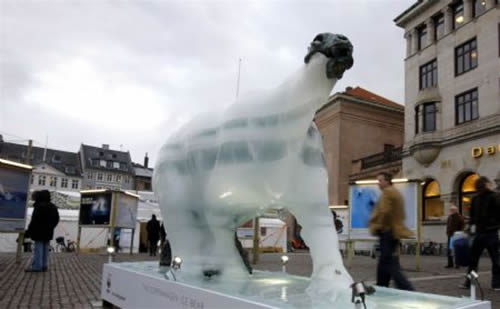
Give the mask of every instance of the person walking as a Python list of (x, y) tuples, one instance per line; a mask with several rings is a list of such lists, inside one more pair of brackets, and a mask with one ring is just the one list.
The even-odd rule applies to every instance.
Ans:
[(59, 215), (57, 207), (51, 202), (50, 193), (47, 189), (40, 191), (36, 191), (32, 194), (32, 198), (34, 201), (32, 217), (26, 233), (28, 237), (34, 241), (34, 250), (31, 267), (25, 270), (27, 272), (44, 272), (48, 270), (49, 243), (53, 238), (55, 228), (59, 222)]
[(412, 236), (412, 232), (404, 225), (405, 215), (403, 198), (397, 189), (393, 187), (391, 174), (383, 172), (377, 175), (378, 184), (382, 192), (378, 202), (373, 211), (369, 224), (370, 233), (379, 237), (380, 249), (380, 255), (377, 268), (377, 281), (376, 285), (385, 287), (389, 286), (391, 278), (395, 281), (396, 287), (400, 289), (413, 291), (414, 289), (412, 285), (403, 274), (401, 270), (396, 250), (399, 246), (399, 240), (405, 238)]
[(160, 238), (160, 224), (155, 215), (153, 213), (151, 220), (148, 221), (147, 224), (146, 228), (148, 233), (149, 251), (149, 255), (152, 256), (156, 256), (157, 248), (157, 244)]
[[(465, 226), (465, 222), (463, 216), (458, 212), (458, 208), (454, 205), (451, 205), (449, 209), (449, 215), (447, 221), (447, 226), (446, 231), (448, 239), (447, 246), (447, 254), (448, 262), (445, 268), (454, 268), (453, 256), (451, 248), (451, 239), (455, 232), (463, 230)], [(456, 267), (459, 268), (459, 266), (457, 263)]]
[[(472, 271), (477, 271), (479, 259), (484, 249), (486, 249), (491, 260), (492, 268), (492, 272), (491, 287), (496, 291), (500, 291), (500, 276), (499, 253), (499, 242), (498, 231), (500, 227), (500, 194), (493, 192), (493, 185), (487, 177), (482, 176), (476, 181), (475, 185), (478, 195), (474, 196), (471, 203), (469, 229), (470, 234), (475, 235), (470, 251), (471, 261), (468, 270), (468, 274)], [(467, 279), (460, 287), (470, 289), (470, 280)]]

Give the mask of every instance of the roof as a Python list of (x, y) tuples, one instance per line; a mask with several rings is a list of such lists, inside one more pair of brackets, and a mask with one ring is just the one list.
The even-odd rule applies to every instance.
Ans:
[[(81, 168), (78, 155), (77, 153), (52, 149), (46, 148), (48, 149), (33, 146), (31, 152), (31, 165), (35, 166), (40, 164), (45, 163), (65, 174), (69, 176), (73, 176), (82, 177)], [(0, 157), (17, 162), (24, 162), (26, 158), (28, 145), (17, 144), (8, 142), (0, 142)], [(45, 161), (44, 158), (44, 153), (46, 150)]]
[(135, 167), (135, 175), (141, 177), (145, 177), (152, 178), (153, 174), (153, 169), (149, 168)]
[(351, 88), (347, 88), (347, 89), (343, 94), (353, 97), (355, 97), (363, 100), (381, 104), (389, 106), (394, 108), (398, 108), (404, 110), (404, 106), (367, 90), (358, 86), (359, 87)]
[[(126, 173), (133, 173), (133, 169), (132, 164), (130, 153), (122, 151), (108, 149), (87, 145), (81, 144), (81, 151), (83, 156), (82, 163), (85, 168), (112, 171), (120, 171)], [(115, 162), (122, 163), (119, 168), (114, 168), (112, 164), (109, 168), (108, 165), (104, 166), (92, 164), (93, 160), (103, 160), (107, 162)]]
[(395, 22), (397, 23), (400, 18), (401, 18), (408, 13), (418, 6), (420, 4), (424, 1), (422, 0), (416, 0), (418, 1), (413, 4), (407, 9), (395, 18), (394, 21)]

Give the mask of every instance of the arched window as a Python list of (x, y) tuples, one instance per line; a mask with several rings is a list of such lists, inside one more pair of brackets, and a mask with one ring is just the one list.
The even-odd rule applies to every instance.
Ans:
[(430, 180), (425, 183), (423, 194), (423, 221), (436, 220), (440, 220), (444, 215), (444, 203), (440, 197), (440, 188), (439, 183), (435, 180)]
[(459, 193), (459, 206), (461, 214), (466, 217), (469, 217), (472, 197), (476, 194), (476, 190), (475, 185), (476, 181), (479, 177), (479, 175), (475, 173), (470, 173), (464, 177), (460, 184)]

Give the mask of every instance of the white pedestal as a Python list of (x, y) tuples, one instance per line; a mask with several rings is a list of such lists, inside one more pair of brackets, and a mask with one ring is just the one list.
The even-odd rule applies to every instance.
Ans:
[[(176, 274), (179, 281), (168, 280), (160, 273), (157, 262), (138, 262), (136, 263), (117, 263), (105, 264), (103, 268), (101, 295), (103, 300), (121, 308), (174, 308), (193, 309), (224, 308), (253, 308), (257, 309), (268, 308), (321, 308), (352, 309), (356, 306), (350, 302), (350, 295), (344, 295), (342, 299), (332, 301), (325, 297), (311, 297), (305, 292), (311, 282), (309, 278), (288, 275), (283, 273), (262, 272), (256, 271), (251, 277), (231, 280), (207, 281), (180, 271)], [(376, 294), (367, 297), (367, 309), (432, 309), (445, 308), (468, 309), (491, 309), (491, 303), (487, 301), (476, 301), (469, 298), (461, 298), (376, 287)]]

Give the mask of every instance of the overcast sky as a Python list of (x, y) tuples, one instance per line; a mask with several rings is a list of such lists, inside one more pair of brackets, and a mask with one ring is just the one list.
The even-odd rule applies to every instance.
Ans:
[(308, 44), (318, 32), (341, 33), (349, 37), (354, 46), (354, 66), (337, 85), (333, 92), (343, 91), (346, 86), (360, 86), (402, 104), (404, 96), (404, 58), (406, 44), (403, 38), (403, 30), (394, 25), (393, 20), (416, 0), (245, 1), (241, 0), (213, 1), (184, 1), (162, 0), (134, 1), (48, 1), (0, 0), (0, 132), (5, 140), (26, 143), (29, 138), (34, 139), (36, 146), (44, 146), (48, 135), (48, 147), (77, 152), (81, 143), (93, 145), (109, 144), (112, 149), (130, 150), (134, 162), (142, 162), (147, 151), (153, 162), (159, 149), (171, 132), (195, 113), (235, 100), (238, 60), (242, 59), (240, 93), (275, 87), (302, 65)]

